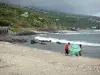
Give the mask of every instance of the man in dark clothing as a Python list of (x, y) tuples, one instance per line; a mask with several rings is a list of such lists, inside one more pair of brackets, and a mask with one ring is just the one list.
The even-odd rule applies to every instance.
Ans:
[(79, 45), (81, 49), (79, 52), (79, 56), (82, 56), (82, 45), (81, 44)]
[(65, 55), (68, 55), (69, 53), (68, 46), (71, 44), (69, 43), (65, 45)]
[(75, 53), (76, 56), (82, 56), (82, 45), (81, 44), (79, 45), (81, 49), (80, 51)]

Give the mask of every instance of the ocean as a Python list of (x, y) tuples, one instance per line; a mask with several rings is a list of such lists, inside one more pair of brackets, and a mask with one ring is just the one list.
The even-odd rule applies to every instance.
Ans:
[[(83, 56), (85, 57), (96, 58), (100, 58), (100, 30), (81, 30), (77, 31), (70, 31), (57, 33), (53, 33), (41, 34), (29, 36), (25, 37), (27, 38), (29, 42), (25, 43), (24, 45), (34, 48), (49, 50), (51, 51), (58, 52), (63, 54), (64, 52), (64, 47), (66, 43), (70, 42), (72, 44), (81, 44), (82, 46)], [(35, 44), (30, 44), (30, 40), (33, 40), (31, 39), (43, 40), (52, 41), (49, 43), (45, 43), (47, 44), (43, 45), (39, 43)], [(56, 43), (56, 42), (60, 42), (61, 43)]]

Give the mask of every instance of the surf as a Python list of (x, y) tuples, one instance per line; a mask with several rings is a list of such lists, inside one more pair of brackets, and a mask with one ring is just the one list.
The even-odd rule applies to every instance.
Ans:
[(64, 39), (55, 38), (47, 37), (49, 38), (38, 36), (35, 37), (36, 40), (45, 41), (50, 41), (54, 43), (58, 43), (57, 42), (64, 44), (70, 42), (72, 44), (80, 44), (88, 46), (100, 46), (100, 43), (94, 43), (83, 41), (72, 41)]

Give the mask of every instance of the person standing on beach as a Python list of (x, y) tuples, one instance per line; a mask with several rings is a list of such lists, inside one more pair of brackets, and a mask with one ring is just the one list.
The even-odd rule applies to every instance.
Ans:
[(65, 55), (68, 55), (69, 53), (68, 46), (71, 44), (69, 43), (65, 45)]
[(82, 45), (81, 44), (79, 45), (81, 49), (79, 52), (79, 56), (82, 56)]
[(80, 51), (75, 53), (76, 56), (82, 56), (82, 45), (81, 44), (79, 45), (81, 50)]

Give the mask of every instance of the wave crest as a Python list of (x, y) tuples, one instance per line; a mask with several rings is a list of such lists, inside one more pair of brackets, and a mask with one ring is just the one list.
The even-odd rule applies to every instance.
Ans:
[(100, 46), (100, 44), (98, 43), (92, 43), (84, 41), (71, 41), (63, 39), (53, 38), (48, 38), (37, 36), (36, 35), (35, 39), (40, 40), (50, 41), (54, 43), (58, 42), (62, 43), (66, 43), (70, 42), (72, 44), (80, 44), (88, 46)]

